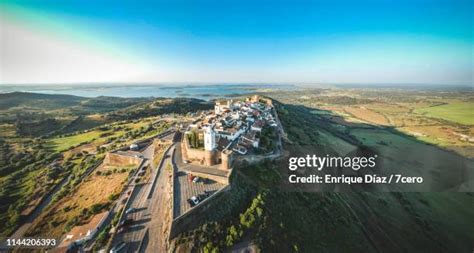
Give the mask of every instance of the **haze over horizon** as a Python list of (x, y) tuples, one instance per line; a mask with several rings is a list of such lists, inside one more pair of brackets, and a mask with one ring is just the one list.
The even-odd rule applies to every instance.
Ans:
[(3, 1), (0, 5), (0, 85), (4, 84), (143, 83), (297, 83), (333, 84), (342, 83), (367, 84), (428, 84), (473, 85), (473, 1), (360, 1), (320, 1), (306, 2), (238, 1), (174, 1), (142, 2), (124, 1), (119, 4), (108, 1), (89, 2), (85, 1), (49, 1), (42, 3), (35, 1)]

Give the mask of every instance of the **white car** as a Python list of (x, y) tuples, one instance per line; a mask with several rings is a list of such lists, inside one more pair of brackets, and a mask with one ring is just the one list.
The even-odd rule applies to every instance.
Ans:
[(201, 180), (200, 179), (197, 175), (195, 178), (194, 176), (193, 183), (197, 183)]
[(137, 211), (137, 209), (135, 208), (130, 208), (126, 210), (125, 214), (127, 214), (132, 213)]
[(192, 205), (196, 205), (199, 204), (199, 200), (196, 196), (192, 196), (190, 199), (190, 201), (194, 204)]

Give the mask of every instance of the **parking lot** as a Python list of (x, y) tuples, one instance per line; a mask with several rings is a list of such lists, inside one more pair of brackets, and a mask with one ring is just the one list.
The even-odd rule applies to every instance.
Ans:
[(186, 172), (182, 170), (177, 170), (176, 177), (174, 189), (174, 218), (178, 217), (186, 212), (191, 208), (192, 208), (188, 201), (192, 196), (202, 196), (206, 194), (211, 195), (226, 185), (219, 183), (209, 179), (202, 179), (195, 183), (189, 180), (189, 176)]

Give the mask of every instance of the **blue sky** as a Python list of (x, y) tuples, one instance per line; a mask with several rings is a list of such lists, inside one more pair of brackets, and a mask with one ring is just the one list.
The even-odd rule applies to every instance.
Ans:
[(473, 1), (390, 1), (386, 0), (360, 1), (328, 1), (139, 1), (54, 1), (7, 1), (0, 4), (0, 21), (8, 38), (4, 43), (0, 82), (5, 83), (92, 82), (98, 81), (121, 82), (241, 82), (298, 83), (409, 83), (472, 84), (473, 62)]

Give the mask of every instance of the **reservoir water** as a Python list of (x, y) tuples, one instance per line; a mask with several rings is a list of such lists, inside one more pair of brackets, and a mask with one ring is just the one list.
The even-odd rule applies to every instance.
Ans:
[(47, 94), (64, 94), (87, 97), (109, 96), (120, 97), (189, 97), (207, 100), (217, 98), (229, 97), (269, 90), (276, 90), (280, 89), (287, 90), (296, 88), (292, 85), (282, 85), (260, 84), (253, 85), (249, 84), (233, 84), (185, 85), (145, 84), (147, 85), (131, 84), (96, 84), (80, 85), (0, 85), (0, 93), (15, 92), (15, 91), (28, 92)]

